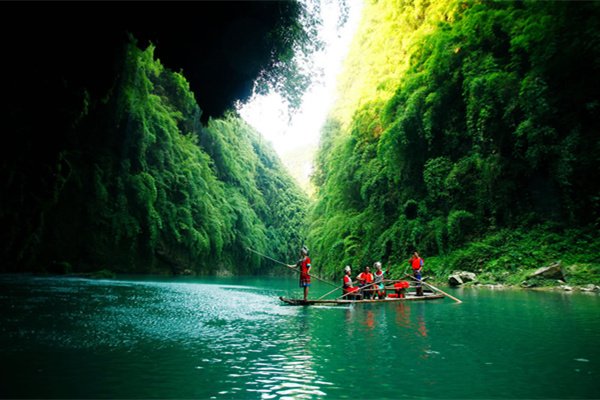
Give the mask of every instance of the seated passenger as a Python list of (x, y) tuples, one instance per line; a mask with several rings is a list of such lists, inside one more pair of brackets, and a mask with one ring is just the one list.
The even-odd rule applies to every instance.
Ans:
[(384, 278), (388, 271), (383, 272), (381, 262), (374, 262), (374, 266), (376, 270), (374, 276), (374, 294), (376, 298), (382, 299), (386, 297), (384, 282)]
[(370, 271), (370, 267), (366, 266), (363, 271), (357, 277), (359, 284), (359, 288), (365, 288), (360, 290), (363, 294), (364, 298), (371, 298), (373, 294), (374, 290), (374, 285), (372, 285), (373, 281), (373, 275)]
[(360, 296), (358, 287), (354, 287), (351, 276), (351, 267), (347, 265), (344, 269), (345, 274), (343, 278), (343, 292), (345, 296), (348, 293), (356, 292), (356, 294), (350, 294), (344, 297), (347, 299), (357, 300)]
[(404, 298), (406, 293), (406, 288), (407, 290), (410, 286), (410, 285), (408, 281), (401, 281), (394, 283), (394, 289), (398, 298)]

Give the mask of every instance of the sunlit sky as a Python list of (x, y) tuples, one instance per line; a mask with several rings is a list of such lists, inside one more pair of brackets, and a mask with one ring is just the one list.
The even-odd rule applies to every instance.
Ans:
[[(266, 95), (254, 95), (249, 101), (237, 109), (242, 118), (256, 129), (271, 143), (281, 158), (298, 148), (304, 148), (308, 145), (317, 145), (320, 137), (320, 130), (335, 99), (336, 93), (336, 79), (348, 50), (350, 42), (358, 24), (362, 7), (362, 1), (354, 0), (348, 0), (349, 16), (346, 24), (340, 28), (337, 25), (340, 14), (340, 10), (337, 0), (322, 0), (321, 15), (324, 22), (319, 32), (325, 44), (323, 50), (314, 54), (314, 63), (323, 69), (324, 77), (311, 86), (303, 98), (301, 107), (295, 114), (290, 116), (283, 100), (279, 94), (272, 92)], [(312, 165), (312, 155), (310, 159)]]

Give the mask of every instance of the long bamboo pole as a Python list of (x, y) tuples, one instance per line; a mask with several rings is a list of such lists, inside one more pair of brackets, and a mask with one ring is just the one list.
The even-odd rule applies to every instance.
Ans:
[[(344, 294), (336, 299), (341, 299), (346, 296), (353, 294), (357, 294), (355, 293), (359, 291), (356, 291), (354, 292), (349, 292)], [(390, 280), (384, 279), (383, 282), (385, 285), (385, 282), (389, 283), (403, 281), (399, 279), (395, 280)], [(378, 284), (380, 282), (374, 282), (370, 284), (359, 288), (361, 290), (365, 289), (364, 288)], [(332, 292), (326, 293), (329, 294), (334, 291), (330, 291)], [(320, 299), (326, 296), (322, 296)], [(339, 288), (343, 288), (343, 285), (342, 287)]]
[(458, 303), (462, 303), (463, 302), (459, 299), (455, 297), (428, 283), (423, 280), (419, 280), (412, 276), (408, 274), (405, 274), (405, 276), (407, 276), (417, 282), (423, 283), (424, 284), (430, 287), (435, 290), (440, 292), (446, 296), (450, 298)]
[[(332, 293), (336, 290), (343, 289), (344, 286), (341, 286), (334, 289), (322, 296), (317, 299), (317, 300), (321, 300), (322, 299), (328, 295)], [(384, 278), (383, 283), (387, 282), (389, 283), (394, 282), (398, 282), (401, 280), (385, 280)], [(351, 291), (350, 293), (352, 293)], [(342, 297), (344, 297), (343, 295)]]
[(316, 300), (320, 300), (337, 290), (342, 289), (343, 289), (343, 286), (339, 286), (341, 287), (337, 287), (329, 292), (323, 295)]
[(366, 288), (370, 286), (372, 286), (377, 284), (379, 283), (374, 282), (373, 283), (360, 287), (359, 286), (359, 290), (352, 292), (348, 292), (337, 298), (336, 300), (341, 299), (346, 296), (353, 294), (358, 294)]
[[(249, 248), (247, 248), (247, 250), (263, 257), (283, 266), (287, 267), (297, 272), (301, 272), (296, 267), (274, 259), (253, 249)], [(337, 285), (336, 285), (317, 276), (312, 274), (307, 274), (311, 277), (335, 287), (338, 288)]]

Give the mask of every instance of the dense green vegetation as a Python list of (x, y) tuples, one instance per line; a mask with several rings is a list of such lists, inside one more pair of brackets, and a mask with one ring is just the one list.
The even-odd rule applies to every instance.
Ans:
[(433, 260), (430, 269), (441, 274), (457, 268), (489, 273), (490, 280), (562, 259), (597, 283), (600, 265), (597, 230), (600, 219), (598, 203), (600, 198), (598, 122), (600, 75), (600, 5), (595, 2), (431, 2), (368, 2), (360, 30), (370, 32), (368, 39), (360, 36), (355, 40), (342, 82), (340, 101), (324, 129), (314, 177), (317, 194), (309, 235), (316, 265), (330, 275), (339, 275), (344, 264), (360, 266), (378, 259), (403, 267), (412, 249)]
[[(81, 276), (112, 276), (113, 272), (166, 273), (263, 273), (281, 269), (247, 251), (248, 246), (278, 259), (293, 261), (302, 242), (300, 235), (308, 201), (284, 170), (271, 148), (251, 128), (229, 112), (236, 102), (250, 98), (254, 90), (279, 89), (292, 109), (310, 81), (309, 72), (292, 57), (296, 53), (306, 55), (320, 46), (316, 30), (319, 20), (308, 3), (285, 1), (225, 3), (217, 2), (192, 2), (168, 6), (156, 3), (141, 8), (99, 2), (91, 5), (66, 4), (14, 3), (3, 6), (3, 15), (14, 23), (0, 26), (6, 41), (3, 51), (6, 102), (1, 116), (6, 145), (0, 147), (0, 225), (0, 272), (28, 272), (72, 273)], [(28, 26), (15, 32), (15, 26)]]
[(427, 272), (443, 279), (454, 271), (468, 271), (477, 273), (477, 284), (495, 283), (519, 285), (525, 282), (529, 285), (560, 286), (561, 282), (555, 279), (543, 280), (537, 278), (529, 279), (530, 275), (541, 266), (547, 266), (554, 263), (560, 263), (566, 282), (575, 285), (580, 285), (600, 282), (600, 269), (598, 265), (598, 255), (600, 251), (600, 242), (597, 237), (596, 230), (593, 226), (582, 228), (566, 228), (553, 222), (532, 227), (512, 229), (499, 229), (446, 254), (435, 256), (427, 259)]
[[(313, 179), (316, 201), (308, 216), (308, 201), (258, 134), (230, 112), (217, 119), (203, 117), (197, 100), (203, 90), (192, 91), (185, 71), (173, 72), (156, 58), (159, 47), (128, 44), (120, 54), (118, 33), (109, 39), (110, 49), (102, 48), (103, 39), (72, 44), (39, 53), (59, 62), (40, 75), (30, 49), (15, 41), (11, 46), (26, 64), (8, 74), (10, 103), (5, 121), (15, 143), (2, 149), (0, 219), (3, 225), (1, 271), (80, 272), (99, 271), (197, 273), (262, 273), (270, 263), (247, 251), (247, 247), (281, 260), (291, 260), (300, 244), (307, 242), (318, 273), (339, 277), (343, 265), (361, 266), (379, 259), (403, 272), (409, 253), (416, 249), (427, 259), (429, 271), (440, 276), (458, 268), (479, 273), (483, 282), (518, 283), (531, 269), (561, 260), (572, 283), (599, 282), (599, 144), (600, 6), (597, 2), (368, 1), (340, 83), (341, 94), (323, 131)], [(257, 33), (256, 54), (237, 43), (213, 44), (209, 72), (221, 65), (242, 70), (238, 83), (258, 78), (259, 90), (267, 88), (283, 91), (290, 106), (295, 108), (309, 80), (292, 58), (293, 50), (314, 51), (319, 45), (298, 21), (307, 17), (299, 3), (282, 3), (281, 30), (268, 24)], [(219, 111), (239, 92), (237, 86), (217, 102)], [(86, 68), (99, 62), (96, 77)], [(206, 76), (190, 81), (208, 84)], [(80, 58), (73, 48), (85, 49)], [(118, 26), (129, 27), (125, 17)]]
[[(133, 43), (126, 47), (119, 78), (109, 97), (93, 105), (88, 97), (83, 98), (80, 112), (72, 122), (70, 141), (61, 150), (55, 169), (55, 179), (34, 230), (25, 243), (18, 243), (16, 263), (4, 267), (11, 271), (32, 269), (36, 271), (65, 272), (105, 269), (127, 272), (219, 273), (230, 272), (242, 273), (258, 272), (265, 264), (246, 250), (250, 248), (284, 259), (295, 255), (301, 241), (298, 227), (302, 225), (308, 201), (284, 170), (272, 149), (262, 142), (258, 134), (234, 115), (210, 120), (207, 126), (200, 125), (200, 110), (185, 78), (180, 74), (166, 69), (155, 59), (153, 45), (142, 51)], [(12, 227), (15, 236), (23, 227)]]

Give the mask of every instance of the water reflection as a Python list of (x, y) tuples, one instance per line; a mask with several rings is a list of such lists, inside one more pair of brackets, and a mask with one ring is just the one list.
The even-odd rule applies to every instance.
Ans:
[(365, 323), (367, 327), (368, 328), (372, 330), (374, 328), (375, 324), (375, 319), (373, 311), (369, 310), (366, 312)]
[(411, 348), (412, 357), (417, 357), (421, 360), (425, 360), (435, 353), (431, 350), (431, 346), (427, 324), (427, 318), (425, 314), (428, 307), (424, 304), (409, 304), (399, 303), (396, 309), (396, 323), (401, 330), (400, 333), (404, 344)]
[(396, 302), (396, 324), (402, 327), (409, 327), (410, 325), (410, 307), (406, 305), (406, 304), (402, 302), (398, 302), (397, 304)]
[(421, 307), (417, 315), (417, 332), (423, 337), (427, 337), (427, 328), (425, 322), (424, 312), (424, 308), (422, 307)]
[(273, 331), (266, 330), (261, 334), (269, 337), (265, 340), (271, 341), (275, 349), (280, 351), (257, 360), (251, 361), (246, 369), (250, 375), (245, 379), (248, 392), (255, 392), (260, 394), (262, 398), (284, 397), (305, 398), (312, 398), (327, 395), (321, 390), (321, 386), (329, 384), (315, 371), (315, 361), (311, 349), (313, 345), (313, 330), (311, 326), (314, 322), (311, 317), (310, 312), (306, 307), (294, 308), (296, 312), (294, 323), (289, 329), (284, 329), (277, 323), (273, 325)]
[[(244, 302), (244, 307), (234, 304), (221, 303), (221, 313), (230, 317), (234, 314), (234, 318), (226, 326), (222, 326), (217, 346), (218, 353), (230, 357), (223, 360), (225, 379), (218, 379), (210, 383), (216, 388), (215, 397), (248, 397), (242, 393), (256, 394), (261, 398), (283, 397), (312, 398), (325, 395), (321, 387), (328, 384), (316, 371), (313, 352), (313, 320), (308, 309), (301, 307), (279, 307), (274, 304), (270, 306), (264, 305), (274, 301), (272, 296), (263, 296), (250, 293)], [(213, 359), (209, 359), (212, 368), (216, 368)], [(286, 314), (288, 318), (282, 319), (281, 313)], [(240, 320), (240, 312), (245, 318)]]

